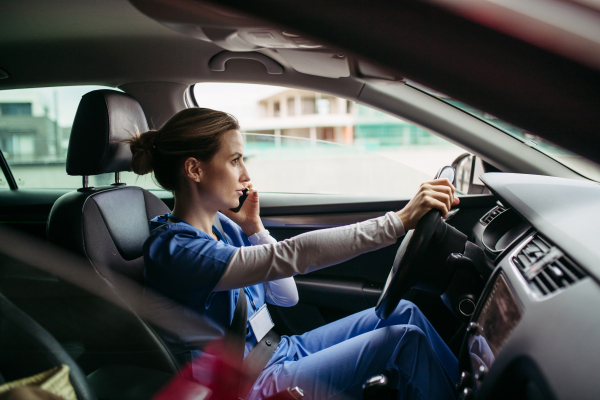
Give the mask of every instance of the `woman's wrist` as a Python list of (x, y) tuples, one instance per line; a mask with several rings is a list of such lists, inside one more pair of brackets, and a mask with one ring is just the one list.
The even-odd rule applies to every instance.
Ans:
[(261, 231), (265, 230), (264, 226), (261, 220), (259, 218), (258, 221), (251, 221), (244, 223), (243, 226), (239, 226), (243, 229), (242, 230), (247, 237), (249, 237)]
[(405, 208), (404, 208), (397, 212), (396, 213), (400, 219), (404, 227), (405, 231), (407, 231), (411, 229), (413, 229), (411, 222), (410, 215), (409, 217), (409, 212), (407, 212)]

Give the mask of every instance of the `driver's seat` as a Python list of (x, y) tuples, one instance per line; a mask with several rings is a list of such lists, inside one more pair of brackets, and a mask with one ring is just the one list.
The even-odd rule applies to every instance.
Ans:
[[(81, 100), (75, 117), (69, 143), (66, 168), (68, 175), (78, 175), (83, 177), (83, 187), (60, 197), (52, 207), (47, 226), (47, 237), (52, 242), (87, 258), (91, 266), (110, 288), (116, 300), (131, 304), (128, 300), (134, 293), (139, 299), (142, 292), (128, 293), (132, 289), (120, 287), (118, 278), (124, 276), (138, 283), (138, 290), (144, 284), (142, 248), (144, 242), (149, 235), (149, 220), (157, 215), (166, 213), (170, 210), (160, 199), (146, 190), (119, 182), (119, 172), (130, 170), (132, 155), (128, 144), (122, 142), (133, 134), (148, 131), (148, 126), (144, 113), (138, 102), (128, 94), (112, 90), (97, 90), (84, 95)], [(175, 373), (179, 368), (175, 358), (163, 341), (149, 325), (136, 315), (137, 322), (127, 342), (134, 340), (145, 350), (145, 359), (138, 361), (144, 366)], [(91, 187), (87, 184), (89, 175), (96, 175), (104, 173), (115, 173), (116, 182), (109, 186)]]

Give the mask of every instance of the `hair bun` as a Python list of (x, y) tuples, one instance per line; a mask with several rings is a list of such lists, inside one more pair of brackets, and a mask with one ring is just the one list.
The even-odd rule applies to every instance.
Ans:
[(153, 155), (155, 148), (155, 141), (158, 131), (154, 130), (149, 130), (126, 141), (130, 144), (130, 146), (132, 153), (132, 160), (131, 165), (132, 171), (139, 175), (144, 175), (153, 172)]
[(151, 151), (155, 148), (155, 144), (154, 144), (158, 131), (156, 130), (150, 130), (140, 135), (139, 136), (140, 140), (140, 144), (143, 148)]

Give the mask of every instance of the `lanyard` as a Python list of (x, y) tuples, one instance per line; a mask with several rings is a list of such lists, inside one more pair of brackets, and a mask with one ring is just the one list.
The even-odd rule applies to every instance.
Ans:
[(244, 290), (250, 301), (255, 312), (258, 311), (258, 308), (255, 303), (252, 295), (248, 287), (244, 287)]
[[(228, 242), (222, 233), (213, 225), (212, 228), (213, 232), (219, 239), (220, 240), (225, 243), (228, 244)], [(170, 213), (167, 213), (166, 216), (167, 218), (177, 222), (183, 223), (187, 224), (191, 226), (192, 225), (183, 220), (179, 218), (174, 216)]]
[(227, 240), (226, 239), (222, 233), (213, 225), (212, 230), (213, 228), (213, 231), (218, 238), (225, 243), (228, 244)]

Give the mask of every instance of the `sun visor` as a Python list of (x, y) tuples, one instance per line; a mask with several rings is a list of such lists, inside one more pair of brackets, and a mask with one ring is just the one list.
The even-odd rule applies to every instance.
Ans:
[(344, 54), (340, 54), (328, 52), (319, 52), (277, 49), (277, 51), (296, 71), (307, 74), (331, 78), (349, 77), (350, 73), (348, 59)]

